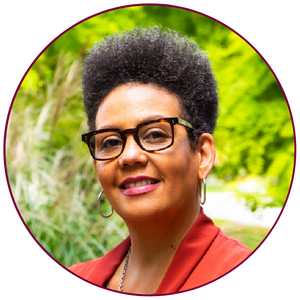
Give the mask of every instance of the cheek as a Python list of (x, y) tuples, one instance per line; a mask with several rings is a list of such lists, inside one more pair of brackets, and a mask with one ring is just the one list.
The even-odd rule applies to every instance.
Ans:
[(109, 175), (113, 172), (109, 172), (109, 168), (108, 167), (105, 163), (98, 161), (95, 164), (95, 169), (97, 176), (98, 180), (100, 184), (103, 188), (104, 189), (111, 180), (111, 176)]
[(177, 147), (171, 148), (173, 152), (165, 157), (168, 157), (167, 161), (164, 165), (165, 169), (167, 172), (169, 178), (173, 179), (174, 184), (177, 184), (179, 182), (193, 182), (198, 179), (197, 157), (196, 153), (191, 150), (189, 142), (183, 142), (177, 145)]

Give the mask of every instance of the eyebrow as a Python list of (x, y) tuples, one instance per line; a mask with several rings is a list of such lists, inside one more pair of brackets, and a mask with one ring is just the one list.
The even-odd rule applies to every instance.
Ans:
[[(168, 118), (167, 116), (159, 114), (154, 115), (148, 116), (144, 118), (139, 120), (138, 124), (136, 126), (143, 123), (154, 120), (158, 119), (167, 118)], [(114, 129), (118, 128), (119, 130), (119, 127), (114, 125), (103, 125), (96, 129), (96, 130), (109, 129)], [(127, 127), (126, 129), (128, 129)]]

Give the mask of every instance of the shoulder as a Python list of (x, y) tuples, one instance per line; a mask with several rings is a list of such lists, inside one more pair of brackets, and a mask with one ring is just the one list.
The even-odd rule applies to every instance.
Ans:
[(218, 234), (202, 259), (199, 264), (198, 267), (205, 269), (207, 273), (212, 275), (211, 279), (215, 279), (221, 276), (230, 271), (236, 267), (246, 259), (247, 259), (252, 252), (253, 251), (241, 242), (234, 239), (230, 237), (225, 234), (220, 230)]
[(81, 263), (76, 264), (70, 267), (69, 270), (78, 276), (91, 282), (92, 283), (102, 286), (106, 281), (110, 279), (126, 254), (131, 243), (129, 237), (122, 242), (102, 257), (89, 261)]
[(252, 254), (252, 250), (245, 245), (241, 242), (234, 239), (230, 237), (225, 234), (220, 230), (218, 234), (213, 242), (202, 259), (199, 265), (200, 266), (207, 270), (209, 269), (208, 273), (212, 274), (213, 280), (221, 276), (235, 268), (245, 260)]
[(234, 239), (230, 237), (225, 234), (220, 230), (214, 241), (211, 246), (208, 250), (209, 254), (211, 252), (218, 252), (223, 258), (224, 259), (226, 258), (240, 261), (244, 259), (249, 256), (252, 252), (253, 251), (241, 242)]
[(230, 237), (225, 234), (220, 230), (202, 258), (193, 270), (180, 290), (182, 291), (197, 287), (212, 281), (224, 275), (234, 269), (251, 255), (252, 250), (242, 243)]
[(102, 257), (89, 261), (80, 263), (73, 265), (71, 267), (67, 268), (72, 272), (82, 277), (87, 278), (102, 260)]

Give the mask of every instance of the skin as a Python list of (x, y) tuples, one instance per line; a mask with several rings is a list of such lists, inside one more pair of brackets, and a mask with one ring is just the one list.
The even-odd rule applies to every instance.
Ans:
[[(113, 208), (124, 220), (130, 233), (132, 249), (124, 281), (123, 292), (145, 294), (151, 294), (156, 291), (180, 243), (200, 213), (199, 198), (199, 180), (208, 175), (213, 165), (215, 154), (214, 141), (210, 134), (202, 134), (197, 148), (192, 151), (185, 127), (180, 125), (174, 125), (174, 143), (170, 148), (154, 153), (143, 151), (134, 140), (132, 134), (128, 134), (125, 148), (123, 152), (118, 158), (107, 161), (93, 161), (97, 176), (106, 196)], [(99, 107), (96, 118), (96, 129), (115, 127), (122, 129), (135, 128), (141, 122), (161, 117), (180, 117), (180, 105), (177, 97), (163, 89), (149, 84), (130, 83), (116, 88), (106, 97)], [(125, 195), (120, 187), (121, 182), (128, 177), (136, 177), (145, 176), (153, 178), (159, 181), (156, 187), (148, 192), (136, 195)], [(124, 259), (108, 284), (109, 288), (118, 290)]]

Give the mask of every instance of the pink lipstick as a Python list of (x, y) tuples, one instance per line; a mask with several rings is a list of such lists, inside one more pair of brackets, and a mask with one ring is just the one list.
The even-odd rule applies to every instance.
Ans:
[(129, 196), (141, 195), (149, 192), (155, 189), (159, 186), (160, 182), (156, 179), (146, 176), (139, 176), (132, 178), (132, 177), (124, 179), (119, 186), (120, 189), (122, 194)]

